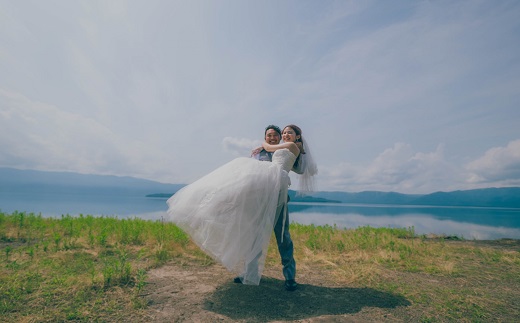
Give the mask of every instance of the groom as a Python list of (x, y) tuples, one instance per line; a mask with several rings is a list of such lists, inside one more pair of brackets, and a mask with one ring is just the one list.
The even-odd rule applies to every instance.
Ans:
[[(296, 264), (293, 255), (293, 251), (294, 249), (289, 230), (289, 212), (287, 212), (287, 217), (284, 225), (283, 217), (284, 209), (288, 205), (284, 205), (280, 212), (278, 219), (274, 227), (274, 232), (276, 237), (278, 248), (280, 254), (283, 267), (283, 274), (285, 278), (285, 288), (289, 291), (294, 291), (298, 286), (295, 280), (296, 268)], [(265, 128), (264, 139), (268, 144), (275, 145), (280, 143), (281, 137), (281, 132), (280, 128), (274, 125), (270, 125)], [(261, 161), (272, 162), (272, 153), (263, 149), (258, 152), (254, 150), (252, 157)], [(295, 165), (292, 170), (297, 173), (301, 173), (299, 162), (298, 165)]]

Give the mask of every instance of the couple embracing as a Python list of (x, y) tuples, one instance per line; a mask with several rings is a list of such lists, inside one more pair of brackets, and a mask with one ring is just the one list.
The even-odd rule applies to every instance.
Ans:
[(294, 125), (289, 125), (280, 130), (277, 126), (271, 125), (265, 129), (263, 146), (252, 151), (252, 158), (241, 157), (235, 159), (180, 190), (167, 201), (169, 219), (183, 229), (201, 249), (232, 272), (238, 275), (234, 281), (238, 283), (258, 285), (260, 281), (271, 235), (274, 230), (282, 262), (286, 289), (290, 291), (295, 290), (297, 286), (295, 279), (296, 265), (293, 256), (293, 245), (289, 231), (289, 222), (287, 206), (290, 181), (289, 174), (291, 170), (300, 175), (299, 191), (303, 192), (312, 190), (314, 176), (317, 172), (317, 168), (300, 128)]

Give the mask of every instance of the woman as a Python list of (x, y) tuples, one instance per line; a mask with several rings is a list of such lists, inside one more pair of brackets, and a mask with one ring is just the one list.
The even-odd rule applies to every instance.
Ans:
[[(274, 153), (271, 163), (243, 157), (235, 159), (180, 190), (167, 201), (169, 219), (183, 229), (201, 249), (228, 269), (242, 277), (242, 283), (255, 285), (259, 284), (271, 235), (276, 218), (287, 201), (287, 193), (290, 182), (288, 174), (300, 154), (308, 148), (301, 137), (301, 131), (297, 126), (284, 127), (282, 137), (285, 142), (277, 145), (263, 144), (264, 149)], [(311, 177), (315, 173), (315, 166), (308, 168), (313, 171)], [(300, 133), (296, 134), (295, 127)]]

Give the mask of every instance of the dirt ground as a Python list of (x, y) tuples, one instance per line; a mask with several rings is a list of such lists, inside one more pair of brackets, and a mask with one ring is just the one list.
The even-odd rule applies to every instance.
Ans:
[(289, 292), (284, 289), (281, 270), (266, 268), (259, 287), (233, 283), (233, 276), (220, 265), (212, 265), (208, 267), (168, 264), (149, 272), (148, 284), (142, 294), (149, 301), (148, 318), (152, 322), (348, 322), (403, 321), (392, 313), (398, 314), (401, 308), (409, 306), (410, 302), (402, 297), (367, 288), (357, 288), (345, 286), (334, 286), (333, 282), (327, 281), (319, 274), (311, 271), (299, 272), (298, 278), (299, 288), (295, 291)]
[[(147, 284), (141, 295), (149, 304), (146, 314), (148, 322), (415, 322), (420, 321), (424, 309), (401, 296), (358, 286), (338, 285), (326, 274), (315, 268), (300, 266), (297, 273), (298, 289), (292, 292), (286, 291), (283, 286), (284, 282), (280, 266), (266, 267), (259, 286), (251, 286), (233, 283), (234, 276), (219, 264), (204, 266), (197, 264), (183, 264), (169, 263), (148, 273)], [(496, 248), (520, 251), (520, 240), (501, 240), (499, 241), (454, 241), (450, 243), (463, 243)], [(443, 282), (426, 280), (418, 274), (400, 274), (396, 279), (408, 281), (412, 284), (436, 285)], [(444, 283), (451, 286), (454, 282), (449, 280)]]

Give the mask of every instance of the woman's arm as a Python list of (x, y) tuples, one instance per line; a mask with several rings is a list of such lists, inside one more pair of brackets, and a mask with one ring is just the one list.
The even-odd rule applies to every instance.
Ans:
[(271, 145), (265, 142), (261, 144), (265, 150), (269, 152), (273, 152), (280, 149), (288, 149), (296, 156), (300, 155), (300, 150), (297, 145), (293, 142), (288, 142), (275, 145)]

